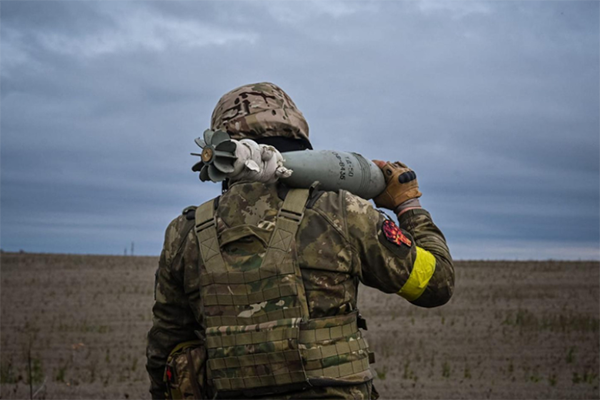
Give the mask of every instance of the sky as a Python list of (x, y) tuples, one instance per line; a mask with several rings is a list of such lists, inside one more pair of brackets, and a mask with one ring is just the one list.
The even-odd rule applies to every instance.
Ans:
[(166, 226), (188, 205), (198, 205), (220, 193), (220, 184), (202, 183), (190, 168), (197, 160), (188, 154), (198, 150), (193, 141), (209, 126), (211, 112), (221, 95), (242, 84), (270, 81), (285, 89), (308, 120), (313, 148), (355, 151), (370, 159), (401, 160), (417, 172), (424, 205), (446, 236), (454, 259), (600, 259), (600, 111), (599, 6), (598, 1), (422, 1), (1, 1), (0, 6), (0, 247), (5, 251), (99, 254), (121, 254), (135, 242), (135, 254), (159, 255)]

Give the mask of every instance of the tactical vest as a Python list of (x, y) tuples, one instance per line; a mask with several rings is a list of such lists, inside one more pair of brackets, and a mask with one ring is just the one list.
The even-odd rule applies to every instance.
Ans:
[[(280, 393), (315, 385), (358, 384), (372, 379), (369, 369), (369, 358), (367, 344), (357, 327), (357, 313), (314, 319), (310, 319), (302, 276), (297, 260), (295, 236), (303, 217), (308, 194), (307, 189), (291, 189), (277, 215), (274, 229), (270, 231), (253, 225), (241, 225), (226, 229), (217, 235), (214, 199), (196, 209), (196, 231), (200, 248), (201, 259), (205, 269), (200, 272), (200, 299), (206, 326), (207, 376), (210, 385), (219, 392), (241, 391), (248, 395)], [(249, 254), (229, 252), (227, 258), (234, 262), (225, 263), (220, 247), (250, 238), (261, 244), (257, 252), (263, 262), (247, 263)]]

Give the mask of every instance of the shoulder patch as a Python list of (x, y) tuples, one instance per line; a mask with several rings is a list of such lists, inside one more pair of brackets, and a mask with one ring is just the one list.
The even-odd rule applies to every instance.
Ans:
[(385, 220), (382, 226), (382, 230), (386, 239), (390, 242), (400, 246), (403, 244), (411, 248), (412, 244), (411, 241), (392, 220)]

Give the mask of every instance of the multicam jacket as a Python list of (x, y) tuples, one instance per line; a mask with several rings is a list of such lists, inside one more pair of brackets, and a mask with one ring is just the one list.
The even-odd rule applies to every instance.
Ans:
[[(384, 215), (373, 208), (369, 202), (342, 190), (338, 192), (314, 191), (309, 198), (296, 238), (298, 262), (301, 270), (311, 319), (348, 314), (356, 310), (358, 282), (376, 288), (386, 293), (396, 293), (418, 306), (433, 307), (446, 303), (452, 295), (454, 276), (452, 260), (443, 235), (432, 221), (428, 212), (422, 209), (409, 210), (399, 217), (399, 227)], [(151, 391), (153, 398), (163, 398), (165, 390), (163, 381), (166, 359), (171, 351), (177, 344), (202, 337), (206, 324), (200, 302), (200, 258), (198, 240), (194, 231), (194, 208), (188, 208), (168, 226), (156, 276), (154, 315), (154, 323), (148, 335), (147, 367), (151, 380)], [(220, 197), (216, 213), (217, 231), (221, 232), (229, 227), (245, 224), (272, 230), (275, 224), (276, 215), (287, 193), (285, 185), (254, 183), (235, 183)], [(311, 388), (300, 393), (287, 393), (277, 398), (371, 398), (371, 385), (362, 383), (348, 386)], [(258, 256), (247, 254), (249, 258)]]

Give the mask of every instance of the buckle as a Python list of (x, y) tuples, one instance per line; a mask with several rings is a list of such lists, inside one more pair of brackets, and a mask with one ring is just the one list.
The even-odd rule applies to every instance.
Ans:
[(215, 219), (214, 218), (210, 218), (212, 219), (207, 220), (196, 225), (196, 232), (198, 233), (202, 231), (212, 227), (216, 225), (215, 223)]
[(298, 213), (283, 209), (280, 209), (277, 215), (277, 219), (281, 217), (290, 220), (298, 224), (300, 223), (304, 215), (304, 212), (300, 213)]

